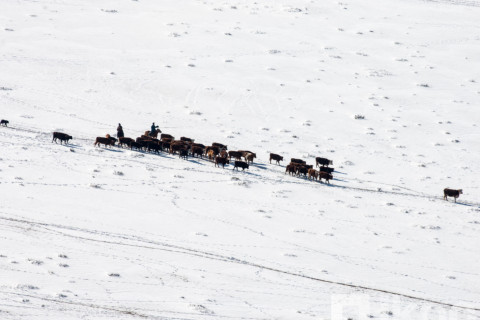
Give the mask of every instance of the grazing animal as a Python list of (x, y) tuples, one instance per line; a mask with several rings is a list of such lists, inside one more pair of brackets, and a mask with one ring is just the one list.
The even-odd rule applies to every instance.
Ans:
[(278, 162), (283, 161), (283, 156), (277, 155), (279, 154), (270, 153), (270, 158), (269, 160), (271, 165), (271, 161), (274, 160), (275, 160), (278, 165), (281, 164)]
[(0, 125), (3, 125), (7, 127), (9, 122), (10, 121), (2, 119), (0, 122)]
[(127, 145), (129, 147), (130, 147), (130, 143), (135, 141), (131, 138), (125, 137), (120, 137), (119, 140), (119, 146), (124, 147), (122, 146)]
[(307, 162), (300, 159), (291, 158), (291, 163), (301, 164), (305, 165), (306, 163)]
[(159, 133), (161, 133), (161, 130), (157, 128), (153, 133), (150, 131), (145, 131), (145, 134), (143, 135), (148, 136), (155, 138), (157, 138)]
[(101, 145), (99, 144), (103, 144), (106, 146), (104, 147), (110, 146), (114, 146), (115, 142), (109, 138), (103, 137), (97, 137), (95, 141), (94, 146)]
[(228, 154), (231, 161), (232, 156), (233, 157), (237, 160), (241, 160), (242, 154), (242, 152), (240, 151), (229, 151)]
[(238, 172), (238, 168), (242, 168), (242, 171), (246, 170), (244, 169), (249, 169), (249, 164), (243, 161), (235, 161), (233, 170), (235, 170), (236, 167)]
[(318, 178), (318, 171), (314, 170), (316, 169), (311, 168), (309, 169), (308, 170), (308, 179), (312, 179), (313, 181), (313, 179), (317, 180)]
[(229, 159), (224, 157), (218, 156), (216, 156), (215, 159), (215, 166), (217, 166), (219, 167), (221, 164), (223, 168), (224, 168), (226, 164), (229, 164)]
[(444, 191), (444, 198), (447, 202), (448, 201), (447, 197), (454, 197), (455, 202), (456, 204), (456, 199), (458, 198), (460, 194), (463, 194), (463, 190), (461, 189), (456, 190), (454, 189), (445, 188)]
[(212, 146), (217, 147), (220, 149), (223, 149), (228, 150), (227, 145), (222, 145), (224, 144), (214, 142), (213, 144), (212, 142)]
[(57, 143), (57, 139), (59, 139), (61, 144), (63, 143), (61, 142), (65, 142), (66, 145), (68, 143), (70, 139), (73, 139), (72, 136), (69, 135), (64, 133), (57, 132), (53, 132), (53, 137), (52, 142), (53, 142)]
[(324, 172), (320, 172), (319, 175), (319, 179), (321, 182), (321, 179), (325, 179), (328, 184), (329, 184), (329, 180), (333, 179), (333, 176), (329, 173)]
[(331, 174), (334, 170), (334, 168), (326, 167), (322, 166), (319, 171), (322, 172), (326, 172)]
[(184, 159), (187, 160), (188, 160), (188, 150), (186, 149), (183, 149), (179, 150), (179, 157)]
[(330, 159), (320, 157), (316, 157), (316, 167), (320, 166), (320, 165), (324, 166), (328, 166), (327, 167), (332, 164), (333, 164), (333, 161), (329, 160)]

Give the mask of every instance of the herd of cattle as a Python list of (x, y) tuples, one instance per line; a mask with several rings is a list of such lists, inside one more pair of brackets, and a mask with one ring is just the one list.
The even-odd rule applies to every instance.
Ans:
[[(158, 153), (165, 151), (174, 154), (178, 153), (180, 158), (187, 159), (189, 156), (202, 158), (205, 157), (214, 162), (216, 167), (221, 165), (224, 168), (234, 157), (234, 166), (233, 170), (240, 168), (243, 170), (249, 169), (249, 164), (253, 163), (256, 157), (256, 153), (246, 150), (228, 151), (227, 145), (214, 142), (210, 147), (195, 142), (192, 138), (182, 137), (178, 141), (171, 135), (163, 133), (159, 129), (152, 135), (148, 130), (142, 135), (135, 139), (124, 137), (117, 139), (107, 134), (106, 137), (97, 137), (93, 146), (103, 145), (107, 147), (115, 146), (118, 141), (118, 146), (125, 147), (135, 150)], [(333, 177), (334, 168), (328, 166), (334, 164), (331, 160), (317, 156), (315, 169), (312, 165), (307, 165), (304, 160), (292, 158), (290, 162), (286, 167), (285, 173), (296, 176), (302, 175), (310, 180), (324, 180), (328, 183)], [(452, 197), (456, 200), (463, 193), (462, 189), (454, 189), (444, 188), (444, 199), (448, 201), (448, 197)], [(54, 132), (52, 142), (68, 143), (72, 136), (59, 132)], [(273, 160), (278, 164), (283, 161), (283, 157), (277, 154), (270, 153), (270, 164)], [(9, 121), (1, 119), (0, 125), (4, 126), (8, 126)], [(160, 132), (160, 139), (157, 138)]]
[[(165, 151), (171, 154), (178, 154), (180, 158), (188, 159), (189, 156), (194, 157), (207, 158), (215, 163), (216, 166), (223, 168), (233, 160), (233, 170), (241, 168), (242, 170), (249, 169), (249, 165), (257, 158), (256, 152), (246, 150), (228, 151), (227, 145), (215, 142), (208, 146), (198, 143), (193, 139), (184, 137), (176, 141), (174, 136), (164, 133), (157, 129), (152, 135), (148, 130), (141, 136), (134, 139), (126, 137), (114, 138), (108, 134), (104, 137), (97, 137), (93, 146), (113, 147), (117, 142), (119, 147), (127, 147), (133, 150), (158, 153)], [(323, 178), (328, 184), (333, 177), (332, 173), (335, 169), (328, 166), (334, 163), (326, 158), (317, 157), (315, 169), (312, 165), (307, 165), (305, 161), (298, 159), (292, 158), (290, 163), (286, 167), (285, 173), (296, 176), (303, 176), (309, 179), (322, 181)], [(59, 132), (54, 132), (52, 142), (68, 143), (72, 137), (67, 134)], [(283, 161), (283, 157), (277, 154), (270, 153), (270, 164), (273, 160), (278, 164)]]

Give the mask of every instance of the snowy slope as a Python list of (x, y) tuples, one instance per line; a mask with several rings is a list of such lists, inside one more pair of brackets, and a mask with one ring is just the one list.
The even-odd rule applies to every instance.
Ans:
[[(0, 254), (0, 319), (121, 319), (138, 318), (161, 319), (383, 319), (480, 318), (480, 190), (479, 186), (480, 122), (480, 44), (480, 1), (389, 1), (338, 2), (278, 1), (264, 4), (251, 1), (213, 2), (191, 1), (28, 1), (4, 0), (0, 12), (0, 117), (10, 121), (10, 127), (0, 127), (0, 224), (2, 228)], [(154, 121), (170, 135), (192, 137), (201, 143), (224, 142), (230, 150), (245, 149), (256, 151), (259, 160), (246, 172), (215, 168), (213, 163), (199, 159), (180, 160), (177, 156), (93, 147), (94, 137), (112, 134), (120, 121), (127, 136), (137, 137)], [(284, 175), (284, 167), (267, 163), (270, 151), (314, 163), (315, 155), (333, 159), (336, 171), (330, 185)], [(441, 198), (444, 187), (464, 189), (456, 205)], [(52, 131), (67, 132), (74, 137), (69, 146), (51, 143)]]

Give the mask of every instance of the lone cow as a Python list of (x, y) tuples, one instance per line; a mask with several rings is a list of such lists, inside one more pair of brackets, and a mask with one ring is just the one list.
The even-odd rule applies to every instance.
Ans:
[(66, 145), (70, 139), (73, 139), (72, 136), (69, 135), (64, 133), (58, 132), (53, 132), (53, 137), (52, 142), (53, 142), (57, 143), (57, 139), (60, 140), (60, 143), (65, 142)]
[(278, 165), (281, 164), (278, 162), (283, 161), (283, 156), (277, 155), (279, 154), (270, 153), (270, 158), (269, 160), (271, 165), (271, 161), (274, 160), (275, 160)]
[(463, 193), (462, 189), (458, 189), (458, 190), (446, 188), (444, 190), (444, 198), (447, 202), (448, 201), (447, 197), (454, 197), (456, 203), (456, 200), (459, 196), (460, 194), (464, 194)]

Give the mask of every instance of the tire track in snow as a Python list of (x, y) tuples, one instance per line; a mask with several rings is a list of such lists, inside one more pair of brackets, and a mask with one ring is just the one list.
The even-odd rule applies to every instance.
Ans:
[(394, 291), (349, 283), (345, 282), (330, 280), (296, 272), (281, 269), (258, 263), (206, 251), (152, 240), (144, 239), (139, 237), (122, 234), (117, 234), (95, 230), (61, 225), (38, 222), (30, 220), (18, 219), (5, 217), (0, 216), (0, 219), (20, 223), (24, 223), (41, 226), (48, 228), (56, 228), (62, 230), (69, 230), (107, 237), (120, 239), (124, 241), (132, 241), (135, 243), (112, 241), (72, 235), (59, 231), (64, 236), (76, 238), (76, 239), (116, 245), (134, 247), (146, 249), (167, 251), (172, 253), (183, 254), (229, 263), (233, 263), (252, 267), (277, 273), (328, 284), (350, 288), (357, 290), (362, 290), (394, 296), (427, 303), (464, 310), (480, 312), (480, 307), (469, 307), (446, 302)]

